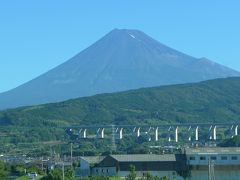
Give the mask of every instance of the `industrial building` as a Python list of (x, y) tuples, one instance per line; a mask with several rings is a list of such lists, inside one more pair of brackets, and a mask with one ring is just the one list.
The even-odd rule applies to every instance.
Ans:
[(208, 179), (209, 165), (210, 161), (213, 165), (214, 175), (216, 179), (221, 180), (225, 180), (229, 179), (234, 180), (239, 180), (240, 174), (240, 148), (236, 147), (213, 147), (209, 148), (207, 147), (204, 147), (200, 148), (187, 148), (185, 151), (188, 166), (191, 171), (191, 177), (195, 180)]
[(148, 154), (130, 154), (126, 155), (110, 155), (103, 159), (98, 165), (94, 167), (92, 171), (93, 175), (98, 175), (102, 176), (103, 175), (125, 177), (129, 174), (129, 169), (130, 165), (132, 165), (136, 168), (137, 177), (141, 177), (143, 176), (148, 172), (154, 176), (160, 176), (158, 177), (166, 176), (175, 177), (177, 176), (177, 172), (180, 171), (186, 170), (187, 167), (186, 164), (185, 156), (181, 154), (168, 154), (164, 155)]
[(95, 157), (91, 159), (83, 157), (80, 163), (81, 165), (79, 170), (77, 176), (85, 176), (90, 173), (93, 176), (114, 176), (125, 177), (129, 174), (129, 170), (130, 164), (134, 166), (138, 177), (142, 177), (148, 172), (154, 176), (158, 176), (161, 177), (165, 176), (177, 179), (182, 179), (178, 174), (178, 172), (187, 170), (186, 159), (184, 154), (166, 154), (162, 155), (152, 154), (128, 154), (126, 155), (109, 155), (105, 157), (98, 163), (97, 160), (100, 160)]
[(227, 165), (225, 166), (232, 166), (236, 165), (236, 166), (240, 165), (240, 148), (209, 148), (203, 147), (205, 148), (187, 148), (185, 153), (187, 158), (188, 164), (188, 165), (195, 166), (205, 166), (209, 164), (209, 160), (211, 160), (213, 161), (215, 166), (217, 166), (215, 167)]
[(213, 170), (212, 172), (216, 178), (220, 180), (224, 179), (228, 179), (237, 180), (240, 176), (240, 148), (201, 147), (194, 148), (185, 148), (181, 154), (135, 154), (115, 155), (86, 157), (81, 157), (79, 172), (75, 175), (83, 177), (86, 176), (113, 176), (126, 177), (129, 173), (129, 169), (130, 165), (134, 165), (137, 177), (143, 177), (146, 173), (150, 173), (151, 175), (161, 177), (166, 176), (171, 179), (175, 179), (179, 180), (184, 179), (181, 175), (185, 174), (185, 178), (187, 175), (187, 179), (195, 179), (193, 180), (208, 179), (209, 163), (211, 161)]

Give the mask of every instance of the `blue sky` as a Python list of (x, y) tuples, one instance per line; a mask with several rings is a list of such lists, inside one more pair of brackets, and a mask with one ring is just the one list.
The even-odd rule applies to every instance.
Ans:
[(240, 71), (240, 1), (236, 0), (227, 1), (211, 0), (192, 1), (188, 0), (117, 0), (73, 0), (69, 1), (61, 0), (43, 0), (39, 1), (25, 0), (18, 1), (10, 0), (2, 0), (0, 3), (0, 92), (6, 91), (32, 79), (69, 59), (76, 54), (93, 43), (114, 28), (139, 29), (164, 44), (195, 57), (206, 57), (214, 61)]

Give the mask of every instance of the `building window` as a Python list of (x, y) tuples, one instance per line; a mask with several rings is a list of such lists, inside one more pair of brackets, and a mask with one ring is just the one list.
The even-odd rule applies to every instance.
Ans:
[(232, 156), (231, 159), (233, 160), (237, 160), (238, 159), (237, 156)]
[(106, 172), (109, 173), (109, 171), (110, 170), (106, 169)]
[(104, 173), (104, 169), (102, 169), (102, 173)]
[(195, 157), (194, 156), (190, 156), (190, 160), (195, 160)]
[(217, 160), (217, 157), (215, 156), (211, 156), (210, 159), (213, 160)]
[(227, 160), (227, 156), (221, 156), (221, 160)]
[(96, 173), (98, 173), (98, 169), (96, 169)]
[(206, 157), (204, 156), (200, 156), (200, 160), (206, 160)]

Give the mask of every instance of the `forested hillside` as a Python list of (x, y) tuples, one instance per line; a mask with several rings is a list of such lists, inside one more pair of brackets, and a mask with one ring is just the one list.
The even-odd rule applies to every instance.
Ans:
[(58, 103), (40, 105), (7, 110), (0, 112), (1, 133), (2, 137), (11, 137), (8, 139), (11, 143), (45, 141), (50, 140), (59, 140), (64, 139), (64, 130), (62, 127), (71, 125), (112, 124), (157, 124), (175, 122), (179, 123), (196, 122), (240, 122), (240, 78), (226, 78), (207, 81), (199, 83), (166, 86), (140, 89), (117, 93), (96, 95), (91, 97), (80, 98)]
[(215, 122), (240, 121), (240, 78), (227, 78), (225, 79), (220, 79), (207, 81), (199, 83), (149, 88), (109, 94), (105, 94), (71, 100), (63, 102), (57, 103), (26, 107), (8, 110), (0, 112), (0, 121), (1, 125), (34, 126), (62, 126), (76, 124), (86, 125), (95, 124), (127, 124), (138, 123), (136, 124), (149, 123), (176, 122), (180, 123), (193, 122)]

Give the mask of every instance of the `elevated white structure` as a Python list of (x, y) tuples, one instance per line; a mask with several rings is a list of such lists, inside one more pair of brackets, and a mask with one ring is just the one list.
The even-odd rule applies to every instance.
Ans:
[[(107, 133), (112, 132), (120, 134), (117, 139), (121, 140), (124, 138), (124, 134), (134, 136), (138, 138), (141, 136), (147, 136), (149, 141), (153, 140), (155, 141), (159, 141), (159, 132), (168, 134), (167, 141), (172, 142), (173, 139), (175, 143), (177, 143), (182, 140), (192, 142), (197, 142), (201, 140), (198, 138), (205, 137), (202, 134), (207, 132), (208, 128), (208, 140), (214, 142), (218, 140), (217, 130), (222, 128), (229, 129), (229, 132), (227, 136), (232, 137), (238, 135), (238, 123), (213, 123), (215, 124), (207, 123), (190, 123), (186, 124), (154, 125), (116, 125), (82, 126), (68, 127), (72, 131), (73, 128), (79, 128), (78, 135), (79, 138), (89, 138), (94, 136), (87, 136), (87, 131), (89, 135), (91, 133), (90, 129), (96, 129), (96, 138), (102, 138), (111, 137)], [(114, 127), (114, 131), (106, 131), (106, 136), (105, 135), (105, 129), (109, 129)], [(179, 129), (184, 136), (179, 136)], [(199, 135), (199, 129), (201, 134)], [(129, 132), (133, 132), (129, 134)], [(183, 137), (186, 139), (181, 138)]]

